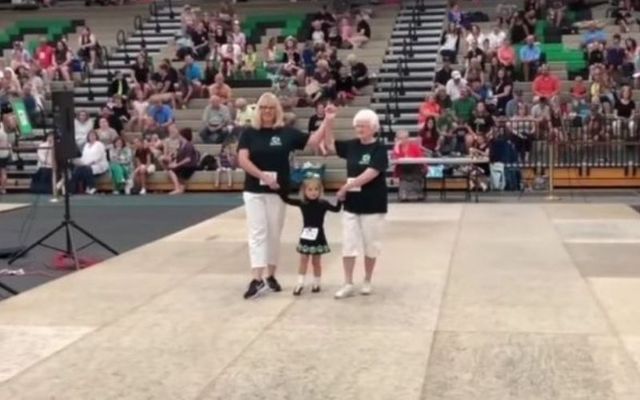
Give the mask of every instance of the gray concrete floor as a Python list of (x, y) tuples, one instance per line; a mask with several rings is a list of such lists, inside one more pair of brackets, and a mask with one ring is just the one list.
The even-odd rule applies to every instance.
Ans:
[(640, 267), (634, 264), (640, 244), (640, 214), (623, 204), (484, 204), (393, 204), (387, 219), (383, 252), (376, 275), (374, 295), (337, 301), (331, 296), (341, 283), (340, 216), (330, 215), (326, 226), (334, 252), (324, 259), (324, 292), (295, 298), (289, 293), (295, 280), (295, 244), (301, 221), (297, 211), (290, 208), (283, 236), (280, 278), (286, 290), (254, 301), (240, 299), (248, 279), (244, 211), (239, 208), (109, 260), (103, 264), (49, 283), (0, 304), (0, 399), (281, 399), (578, 400), (640, 399)]

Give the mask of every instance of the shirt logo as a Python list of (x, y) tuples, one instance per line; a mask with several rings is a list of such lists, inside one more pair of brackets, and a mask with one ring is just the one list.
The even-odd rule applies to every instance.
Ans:
[(271, 146), (282, 146), (281, 138), (278, 136), (274, 136), (271, 138), (270, 145)]
[(371, 158), (370, 154), (365, 154), (363, 155), (362, 156), (360, 162), (359, 160), (359, 165), (369, 165), (371, 160)]

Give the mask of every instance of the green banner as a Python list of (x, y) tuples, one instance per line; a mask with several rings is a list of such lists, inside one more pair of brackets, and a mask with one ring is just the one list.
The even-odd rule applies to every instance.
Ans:
[(29, 136), (33, 134), (33, 131), (29, 117), (22, 99), (12, 100), (12, 105), (17, 121), (19, 130), (22, 136)]

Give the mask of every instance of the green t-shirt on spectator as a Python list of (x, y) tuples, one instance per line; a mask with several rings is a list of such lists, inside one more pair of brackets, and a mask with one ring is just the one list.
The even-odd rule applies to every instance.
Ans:
[(457, 118), (461, 119), (466, 122), (470, 123), (473, 117), (473, 113), (475, 109), (476, 105), (476, 100), (470, 96), (466, 98), (459, 98), (453, 102), (453, 111)]

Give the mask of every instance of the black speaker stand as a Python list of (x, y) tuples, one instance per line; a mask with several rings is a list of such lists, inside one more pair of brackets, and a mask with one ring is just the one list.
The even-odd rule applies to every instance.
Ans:
[[(78, 256), (78, 252), (96, 243), (114, 255), (118, 255), (117, 251), (97, 238), (87, 230), (77, 224), (71, 217), (70, 204), (69, 183), (69, 166), (67, 162), (62, 171), (64, 187), (64, 215), (63, 220), (59, 225), (23, 250), (13, 256), (7, 263), (10, 265), (34, 248), (40, 246), (53, 250), (61, 252), (68, 258), (72, 259), (77, 270), (81, 268)], [(66, 248), (62, 249), (43, 243), (59, 231), (64, 231), (66, 240)], [(91, 241), (77, 249), (74, 242), (73, 231), (75, 230), (91, 240)]]

